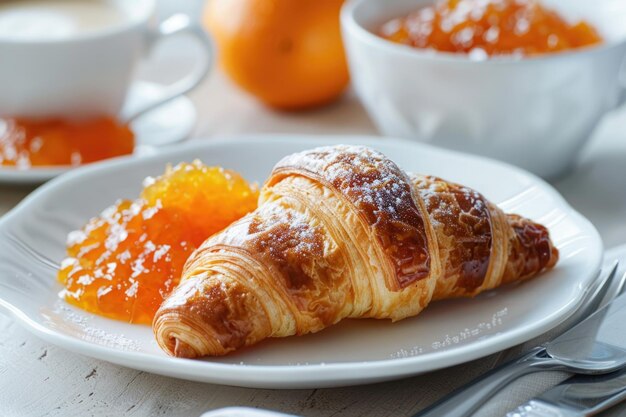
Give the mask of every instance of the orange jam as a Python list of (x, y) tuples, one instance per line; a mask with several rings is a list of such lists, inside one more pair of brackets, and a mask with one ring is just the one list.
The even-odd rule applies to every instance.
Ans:
[(404, 17), (394, 19), (384, 24), (378, 33), (383, 37), (394, 42), (409, 45), (414, 47), (448, 52), (469, 54), (471, 58), (480, 60), (495, 55), (507, 55), (525, 56), (562, 51), (602, 43), (602, 38), (591, 25), (583, 21), (569, 23), (556, 12), (544, 7), (535, 0), (438, 0), (434, 5), (422, 8)]
[(9, 166), (14, 166), (21, 169), (26, 169), (32, 166), (50, 166), (69, 165), (73, 166), (132, 153), (134, 146), (134, 136), (129, 127), (110, 117), (104, 117), (85, 121), (66, 121), (58, 119), (42, 120), (37, 121), (17, 118), (10, 118), (0, 119), (0, 165)]
[(169, 167), (163, 177), (146, 179), (140, 199), (134, 201), (124, 200), (105, 210), (97, 217), (90, 220), (81, 230), (70, 233), (68, 237), (67, 257), (63, 262), (57, 278), (65, 287), (62, 294), (67, 302), (99, 315), (134, 323), (150, 324), (162, 300), (177, 286), (187, 257), (207, 238), (257, 207), (258, 187), (249, 184), (237, 173), (217, 167), (207, 167), (196, 161), (191, 164), (183, 163), (173, 168)]

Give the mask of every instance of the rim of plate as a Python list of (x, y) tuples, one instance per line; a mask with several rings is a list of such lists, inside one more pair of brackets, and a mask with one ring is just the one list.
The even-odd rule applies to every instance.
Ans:
[[(384, 380), (423, 373), (467, 362), (494, 353), (536, 337), (555, 327), (569, 317), (581, 303), (589, 288), (585, 288), (570, 302), (543, 319), (523, 326), (519, 326), (467, 344), (442, 351), (432, 352), (410, 357), (379, 360), (317, 364), (279, 365), (229, 364), (193, 359), (184, 359), (122, 350), (95, 344), (57, 332), (35, 321), (17, 307), (0, 298), (0, 307), (4, 307), (28, 330), (47, 341), (71, 351), (117, 364), (154, 373), (192, 380), (248, 387), (288, 387), (289, 381), (284, 378), (298, 372), (299, 382), (307, 381), (309, 385), (327, 381), (333, 376), (332, 384), (326, 386), (356, 385), (359, 379)], [(0, 219), (0, 229), (17, 215), (22, 206), (29, 205), (40, 197), (67, 183), (105, 172), (116, 167), (145, 162), (163, 157), (163, 153), (167, 151), (174, 155), (200, 149), (235, 145), (243, 147), (247, 144), (281, 144), (287, 140), (312, 147), (325, 145), (329, 142), (338, 143), (359, 143), (374, 147), (379, 144), (427, 149), (429, 153), (451, 154), (475, 161), (506, 169), (516, 175), (530, 179), (560, 204), (564, 211), (588, 231), (596, 244), (584, 254), (594, 260), (594, 271), (598, 271), (602, 261), (603, 244), (598, 232), (592, 224), (572, 207), (554, 188), (542, 179), (522, 169), (503, 162), (484, 157), (457, 152), (407, 140), (365, 135), (254, 134), (198, 140), (174, 146), (162, 147), (163, 152), (142, 158), (122, 157), (75, 169), (56, 178), (38, 188)]]

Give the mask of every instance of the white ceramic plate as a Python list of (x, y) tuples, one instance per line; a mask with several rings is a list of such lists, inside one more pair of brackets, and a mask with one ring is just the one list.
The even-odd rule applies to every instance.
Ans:
[[(196, 111), (192, 102), (185, 96), (181, 96), (141, 116), (130, 124), (135, 135), (136, 145), (133, 156), (144, 156), (154, 154), (160, 146), (179, 142), (187, 138), (191, 132), (196, 122)], [(75, 168), (70, 166), (50, 167), (37, 167), (23, 170), (10, 167), (0, 167), (0, 183), (29, 184), (40, 184), (68, 171)], [(164, 86), (156, 83), (138, 81), (133, 84), (130, 89), (127, 102), (121, 113), (121, 117), (135, 113), (135, 109), (142, 108), (145, 102), (154, 100), (162, 94)]]
[[(338, 386), (387, 380), (434, 370), (469, 361), (515, 345), (543, 333), (561, 322), (574, 311), (601, 264), (602, 245), (598, 233), (590, 223), (570, 207), (556, 191), (537, 177), (506, 164), (413, 143), (366, 137), (262, 137), (189, 143), (167, 153), (139, 159), (116, 160), (75, 170), (44, 185), (0, 221), (0, 304), (15, 316), (24, 326), (43, 339), (73, 351), (126, 366), (155, 373), (193, 380), (252, 387), (293, 388)], [(69, 306), (56, 295), (62, 287), (55, 281), (55, 272), (7, 236), (17, 236), (36, 252), (56, 262), (63, 258), (65, 236), (119, 198), (133, 198), (138, 195), (144, 176), (161, 174), (166, 163), (200, 159), (209, 164), (217, 164), (240, 171), (250, 180), (263, 181), (280, 157), (293, 152), (330, 143), (358, 143), (378, 148), (407, 170), (437, 175), (475, 188), (506, 210), (527, 216), (548, 226), (562, 255), (558, 266), (538, 279), (489, 292), (473, 299), (454, 300), (435, 303), (418, 316), (393, 324), (387, 321), (363, 320), (346, 321), (313, 335), (270, 340), (250, 349), (222, 358), (198, 360), (169, 358), (156, 346), (150, 327), (127, 324), (99, 317)]]

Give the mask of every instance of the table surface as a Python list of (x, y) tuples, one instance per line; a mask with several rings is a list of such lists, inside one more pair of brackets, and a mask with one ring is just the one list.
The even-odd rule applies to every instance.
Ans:
[[(357, 387), (311, 390), (266, 390), (238, 388), (182, 381), (125, 368), (72, 353), (44, 343), (21, 328), (10, 318), (0, 313), (0, 416), (87, 416), (91, 415), (174, 416), (197, 416), (210, 409), (232, 405), (249, 405), (309, 416), (399, 416), (412, 414), (452, 388), (467, 381), (519, 352), (516, 348), (447, 370), (393, 382)], [(316, 111), (297, 113), (281, 113), (268, 110), (238, 90), (220, 72), (214, 72), (208, 80), (190, 94), (200, 116), (192, 140), (210, 140), (214, 136), (264, 132), (333, 134), (378, 134), (353, 94), (349, 92), (336, 104)], [(626, 210), (626, 112), (619, 111), (607, 116), (581, 154), (581, 158), (572, 172), (553, 183), (569, 202), (595, 224), (608, 247), (626, 242), (626, 222), (622, 220)], [(158, 56), (151, 66), (141, 69), (142, 78), (163, 81), (180, 72), (179, 67), (190, 61), (189, 55), (177, 56), (178, 48), (171, 48)], [(0, 185), (0, 215), (8, 211), (31, 191), (32, 187)]]

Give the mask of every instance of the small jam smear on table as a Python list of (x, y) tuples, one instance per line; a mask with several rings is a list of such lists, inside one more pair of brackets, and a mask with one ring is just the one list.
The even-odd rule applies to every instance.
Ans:
[(182, 163), (173, 168), (169, 167), (162, 177), (146, 179), (140, 198), (134, 201), (124, 200), (103, 211), (100, 216), (92, 219), (81, 230), (70, 233), (68, 237), (67, 257), (62, 263), (57, 279), (66, 287), (61, 293), (67, 302), (99, 315), (133, 323), (150, 324), (164, 297), (177, 286), (187, 257), (208, 237), (257, 207), (258, 188), (248, 183), (237, 173), (217, 167), (208, 167), (195, 160), (192, 164)]
[(528, 56), (562, 51), (601, 43), (602, 39), (595, 29), (588, 23), (583, 21), (569, 23), (556, 12), (544, 7), (537, 0), (438, 0), (432, 5), (417, 10), (404, 17), (396, 18), (382, 25), (378, 33), (388, 40), (418, 48), (448, 52), (469, 54), (470, 58), (479, 60), (496, 55)]
[(83, 121), (67, 121), (59, 119), (37, 120), (30, 120), (18, 118), (0, 118), (0, 165), (26, 169), (38, 166), (75, 166), (108, 158), (131, 154), (134, 148), (134, 135), (128, 126), (110, 117), (101, 117)]

